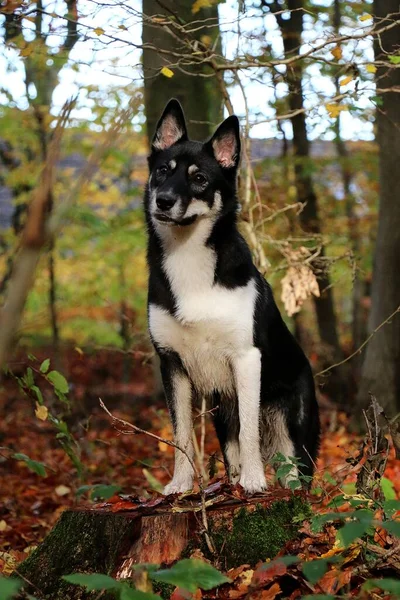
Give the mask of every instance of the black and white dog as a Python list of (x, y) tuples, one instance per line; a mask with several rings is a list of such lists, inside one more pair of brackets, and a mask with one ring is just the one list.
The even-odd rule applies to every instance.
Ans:
[[(212, 415), (231, 482), (239, 481), (248, 494), (266, 489), (264, 466), (278, 452), (287, 457), (298, 457), (304, 465), (300, 471), (312, 476), (319, 438), (319, 418), (312, 373), (308, 360), (282, 320), (268, 284), (254, 266), (249, 248), (237, 228), (238, 204), (236, 182), (240, 151), (239, 123), (236, 116), (230, 116), (218, 128), (210, 140), (204, 143), (188, 140), (183, 112), (178, 100), (170, 100), (156, 128), (149, 159), (150, 174), (145, 195), (145, 208), (148, 231), (148, 254), (149, 276), (148, 312), (150, 335), (160, 359), (163, 383), (174, 430), (175, 443), (192, 458), (192, 402), (198, 397), (206, 396), (215, 408)], [(173, 479), (165, 488), (165, 494), (188, 491), (193, 485), (193, 469), (186, 455), (177, 449)], [(288, 477), (298, 477), (295, 467)]]

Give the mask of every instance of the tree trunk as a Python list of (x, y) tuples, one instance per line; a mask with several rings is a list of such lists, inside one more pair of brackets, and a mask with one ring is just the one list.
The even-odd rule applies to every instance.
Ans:
[[(40, 591), (40, 596), (54, 600), (78, 600), (94, 598), (79, 587), (68, 585), (60, 578), (64, 575), (80, 572), (108, 574), (117, 579), (131, 579), (134, 565), (146, 563), (169, 565), (180, 558), (189, 556), (198, 548), (221, 569), (226, 569), (246, 563), (254, 565), (259, 561), (274, 557), (288, 541), (297, 537), (299, 528), (295, 517), (311, 515), (309, 505), (300, 491), (292, 494), (286, 490), (275, 490), (254, 499), (232, 501), (218, 494), (213, 496), (214, 505), (206, 509), (209, 539), (215, 550), (213, 557), (204, 536), (204, 520), (201, 510), (202, 503), (197, 494), (197, 501), (176, 501), (171, 509), (171, 497), (148, 502), (123, 512), (112, 512), (108, 509), (76, 510), (65, 511), (56, 525), (44, 541), (18, 569), (18, 574), (32, 584), (31, 593)], [(158, 502), (158, 507), (150, 507)], [(207, 497), (207, 503), (213, 501)]]
[[(377, 140), (379, 147), (379, 167), (380, 199), (378, 228), (374, 259), (374, 263), (371, 298), (372, 302), (369, 326), (371, 333), (400, 305), (400, 205), (398, 185), (398, 176), (400, 161), (400, 122), (399, 95), (398, 91), (380, 93), (378, 89), (377, 94), (381, 101), (377, 107), (376, 121), (377, 125)], [(366, 350), (358, 399), (359, 406), (363, 407), (368, 403), (370, 391), (389, 414), (396, 414), (400, 409), (400, 314), (396, 314), (390, 322), (382, 327), (373, 337), (369, 343)], [(389, 66), (379, 66), (376, 73), (376, 83), (378, 88), (386, 89), (395, 87), (400, 88), (400, 69), (389, 63), (387, 55), (398, 53), (400, 38), (399, 0), (375, 0), (374, 5), (375, 20), (381, 26), (392, 22), (393, 16), (385, 22), (385, 17), (391, 13), (397, 13), (398, 26), (382, 33), (375, 42), (375, 59), (384, 62)]]
[[(304, 208), (300, 215), (300, 222), (304, 231), (317, 235), (321, 235), (321, 225), (318, 210), (318, 202), (310, 172), (310, 145), (307, 134), (306, 117), (303, 111), (291, 117), (291, 121), (293, 132), (293, 148), (295, 171), (295, 178), (298, 201), (304, 204)], [(337, 324), (333, 296), (329, 274), (324, 268), (321, 273), (314, 263), (313, 267), (318, 279), (321, 294), (319, 298), (313, 297), (316, 313), (319, 334), (321, 341), (328, 349), (332, 362), (340, 361), (343, 356), (337, 330)], [(270, 7), (275, 16), (282, 33), (285, 57), (288, 58), (299, 55), (302, 41), (304, 0), (287, 0), (287, 9), (291, 11), (290, 18), (283, 18), (281, 13), (283, 6), (277, 2), (265, 4)], [(299, 60), (287, 67), (285, 76), (289, 91), (288, 101), (291, 112), (303, 110), (304, 106), (302, 79), (303, 67)], [(339, 402), (343, 402), (343, 396), (347, 387), (347, 370), (339, 367), (328, 381), (327, 386), (333, 398)], [(325, 251), (323, 246), (319, 257), (325, 258)]]
[[(217, 85), (210, 69), (203, 66), (196, 66), (195, 44), (205, 42), (207, 46), (216, 43), (216, 51), (220, 52), (221, 45), (219, 40), (218, 9), (217, 5), (201, 9), (199, 13), (193, 14), (192, 10), (193, 4), (192, 0), (166, 0), (162, 2), (155, 0), (143, 0), (143, 11), (144, 15), (142, 36), (144, 45), (151, 45), (173, 54), (159, 53), (145, 46), (143, 53), (145, 109), (148, 135), (151, 139), (165, 105), (171, 97), (175, 97), (183, 104), (188, 120), (188, 133), (194, 139), (203, 140), (209, 136), (216, 124), (222, 120), (222, 111), (223, 103), (221, 91)], [(161, 15), (165, 18), (174, 19), (181, 25), (200, 20), (211, 19), (206, 27), (202, 27), (192, 34), (178, 34), (178, 30), (173, 27), (173, 19), (168, 26), (149, 22), (146, 17)], [(167, 67), (175, 74), (170, 79), (159, 73), (163, 67)], [(200, 76), (207, 74), (211, 77)], [(190, 41), (191, 47), (187, 46)]]

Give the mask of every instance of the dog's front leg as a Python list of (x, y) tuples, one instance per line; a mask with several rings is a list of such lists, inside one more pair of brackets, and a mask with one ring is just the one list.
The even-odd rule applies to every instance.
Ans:
[(166, 398), (173, 426), (174, 434), (174, 442), (180, 449), (175, 449), (175, 459), (174, 474), (172, 480), (164, 489), (164, 494), (181, 493), (192, 489), (194, 472), (192, 466), (194, 454), (194, 450), (192, 436), (193, 427), (192, 414), (192, 393), (191, 384), (185, 372), (181, 368), (177, 368), (176, 360), (165, 357), (161, 357), (161, 371)]
[(261, 382), (261, 354), (257, 348), (252, 348), (245, 353), (237, 357), (234, 362), (234, 369), (238, 399), (240, 430), (239, 437), (241, 472), (239, 483), (243, 486), (246, 492), (251, 493), (259, 492), (266, 489), (266, 482), (264, 468), (261, 455), (260, 442), (260, 404)]

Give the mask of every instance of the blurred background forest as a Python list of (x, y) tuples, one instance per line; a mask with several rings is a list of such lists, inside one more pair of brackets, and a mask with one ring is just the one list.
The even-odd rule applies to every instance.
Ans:
[[(2, 390), (4, 460), (10, 460), (10, 448), (30, 455), (28, 433), (15, 437), (23, 423), (32, 423), (33, 430), (51, 424), (78, 470), (80, 460), (66, 423), (82, 437), (84, 428), (63, 415), (69, 413), (87, 418), (99, 396), (113, 404), (122, 398), (124, 414), (136, 420), (142, 400), (160, 395), (147, 333), (146, 300), (145, 228), (141, 203), (147, 172), (148, 139), (168, 99), (178, 97), (188, 118), (189, 134), (195, 139), (206, 139), (224, 116), (234, 113), (241, 117), (243, 152), (239, 185), (241, 230), (251, 246), (257, 266), (271, 284), (287, 324), (301, 342), (313, 365), (322, 407), (343, 409), (361, 427), (365, 421), (362, 412), (372, 393), (391, 418), (400, 412), (400, 33), (398, 0), (176, 0), (111, 1), (89, 0), (3, 0), (0, 9), (0, 303), (0, 365), (4, 370)], [(158, 407), (152, 417), (161, 431), (168, 432), (168, 420)], [(110, 458), (103, 455), (91, 471), (99, 476), (99, 470)], [(31, 399), (17, 410), (22, 392)], [(52, 461), (43, 449), (42, 459)]]

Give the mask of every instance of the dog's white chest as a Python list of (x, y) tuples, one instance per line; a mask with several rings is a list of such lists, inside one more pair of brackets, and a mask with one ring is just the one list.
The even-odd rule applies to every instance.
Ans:
[[(207, 294), (188, 300), (186, 307), (181, 308), (179, 317), (174, 316), (156, 305), (149, 305), (149, 325), (153, 339), (160, 347), (172, 350), (178, 353), (196, 389), (201, 393), (208, 394), (216, 390), (227, 393), (234, 393), (235, 386), (232, 368), (232, 360), (253, 345), (253, 313), (255, 293), (254, 282), (250, 282), (248, 286), (231, 291), (217, 286)], [(191, 319), (186, 319), (189, 315), (189, 308), (194, 311)], [(181, 313), (184, 313), (186, 318), (182, 318)]]
[(199, 392), (207, 394), (215, 390), (232, 393), (235, 387), (232, 366), (232, 359), (253, 346), (253, 318), (257, 292), (254, 280), (250, 280), (246, 286), (228, 289), (214, 283), (216, 260), (215, 252), (204, 244), (209, 234), (209, 224), (199, 223), (195, 235), (177, 240), (172, 232), (169, 239), (164, 239), (164, 258), (163, 263), (177, 306), (174, 316), (155, 304), (149, 306), (149, 325), (152, 337), (160, 347), (172, 350), (178, 353), (193, 383)]

